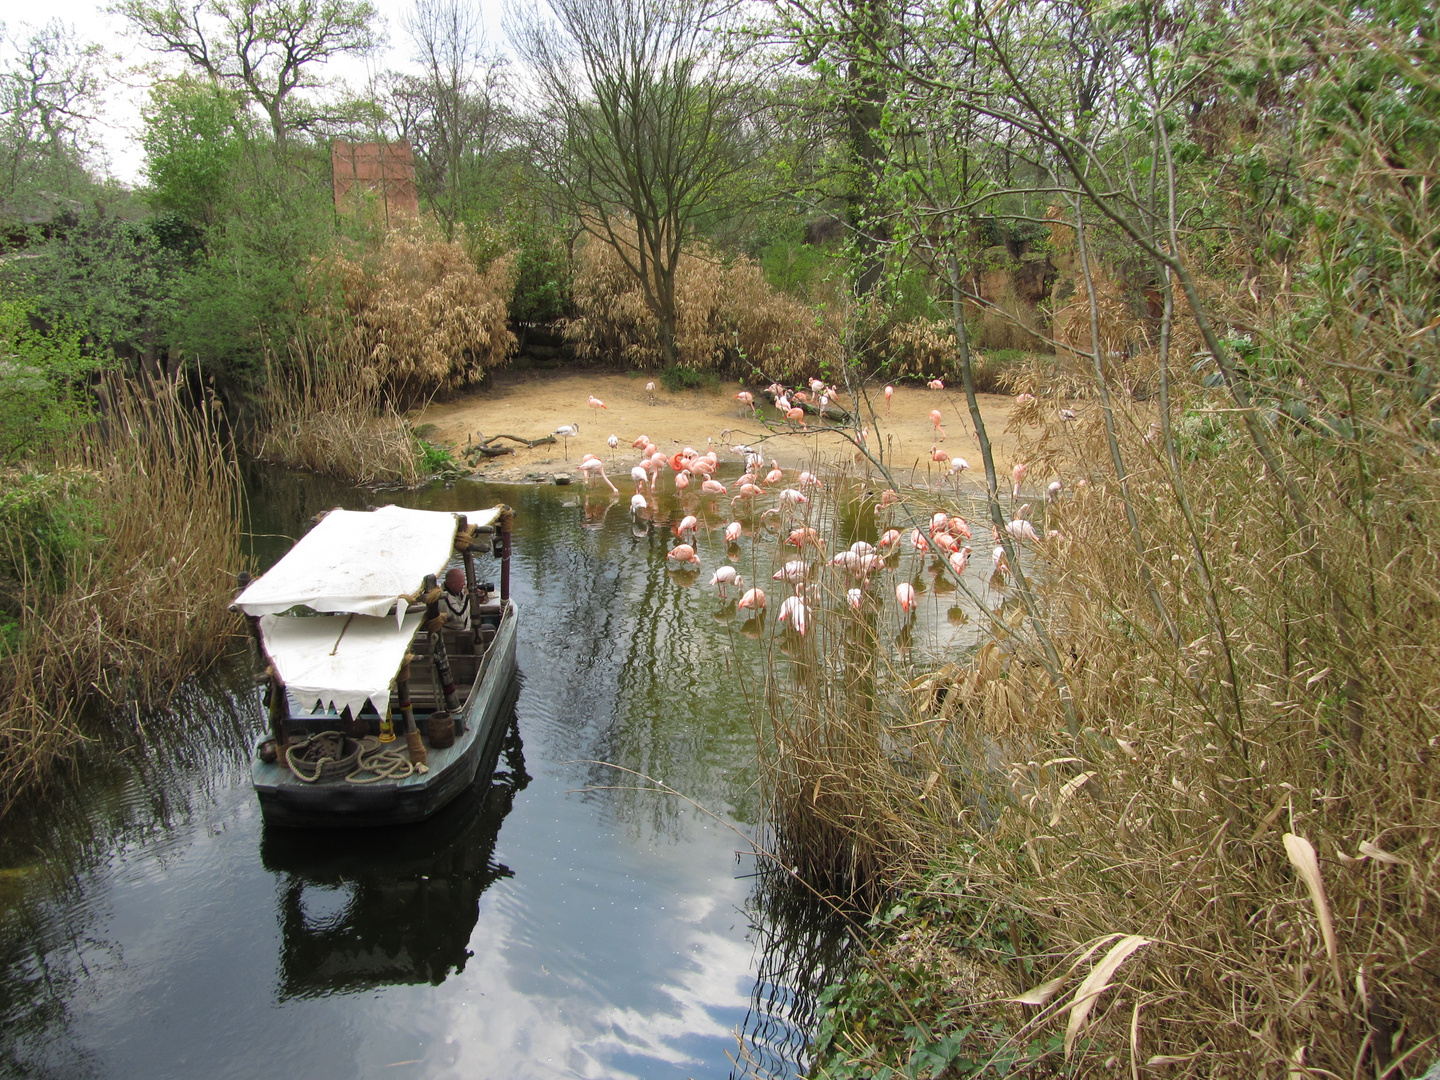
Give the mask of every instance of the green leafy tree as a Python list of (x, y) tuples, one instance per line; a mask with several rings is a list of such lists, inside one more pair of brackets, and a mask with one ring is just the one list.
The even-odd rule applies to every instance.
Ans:
[(46, 328), (33, 299), (0, 295), (0, 464), (10, 467), (25, 459), (42, 458), (90, 416), (86, 381), (100, 364), (82, 349), (82, 332), (66, 321)]
[(187, 75), (157, 84), (151, 91), (150, 102), (143, 114), (145, 126), (141, 141), (146, 153), (146, 175), (151, 187), (151, 203), (159, 210), (174, 213), (199, 226), (215, 226), (233, 204), (234, 187), (245, 152), (246, 133), (243, 103), (235, 93), (215, 83)]

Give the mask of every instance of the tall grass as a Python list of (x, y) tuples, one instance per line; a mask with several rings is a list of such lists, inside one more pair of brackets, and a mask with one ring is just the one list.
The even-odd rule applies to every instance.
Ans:
[(363, 361), (363, 345), (355, 331), (342, 329), (293, 338), (285, 364), (272, 357), (267, 365), (266, 387), (262, 400), (262, 418), (251, 440), (251, 451), (259, 460), (335, 476), (357, 483), (418, 484), (422, 477), (420, 455), (408, 424), (395, 409), (377, 379), (369, 377)]
[[(102, 417), (82, 430), (49, 472), (24, 482), (29, 494), (24, 513), (6, 513), (0, 523), (0, 559), (7, 568), (17, 621), (0, 654), (0, 812), (9, 808), (18, 794), (43, 783), (57, 761), (72, 757), (83, 741), (82, 709), (147, 707), (165, 699), (183, 679), (214, 660), (237, 625), (227, 610), (236, 572), (243, 564), (239, 537), (242, 490), (234, 452), (213, 400), (193, 403), (181, 387), (162, 382), (140, 387), (118, 380), (107, 385)], [(60, 523), (45, 543), (36, 534), (36, 523)]]

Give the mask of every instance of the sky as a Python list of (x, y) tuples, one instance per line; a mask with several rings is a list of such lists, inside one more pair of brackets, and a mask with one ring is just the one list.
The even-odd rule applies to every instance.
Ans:
[[(28, 17), (17, 17), (18, 6), (8, 8), (2, 22), (8, 37), (26, 37), (25, 28), (57, 19), (74, 28), (82, 40), (99, 43), (116, 58), (108, 66), (116, 81), (107, 95), (107, 105), (97, 129), (105, 160), (95, 164), (123, 183), (134, 184), (142, 180), (143, 153), (138, 140), (141, 109), (157, 62), (162, 70), (180, 71), (180, 62), (151, 52), (129, 33), (125, 19), (109, 14), (92, 0), (50, 0)], [(344, 57), (325, 65), (322, 74), (327, 79), (342, 79), (357, 88), (366, 84), (371, 73), (408, 67), (410, 47), (402, 26), (403, 15), (410, 9), (414, 0), (371, 0), (385, 21), (387, 44), (370, 57)], [(490, 45), (499, 48), (506, 47), (502, 24), (503, 0), (473, 0), (481, 9)]]

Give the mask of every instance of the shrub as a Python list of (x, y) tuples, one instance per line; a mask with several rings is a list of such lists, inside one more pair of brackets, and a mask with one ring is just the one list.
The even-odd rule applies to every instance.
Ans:
[(464, 233), (447, 242), (432, 224), (419, 222), (389, 231), (371, 251), (354, 254), (335, 253), (321, 265), (315, 285), (322, 288), (333, 280), (338, 286), (344, 312), (333, 310), (334, 300), (322, 301), (333, 324), (353, 323), (357, 353), (347, 349), (345, 356), (360, 361), (366, 379), (403, 402), (456, 388), (503, 364), (517, 344), (506, 323), (513, 279), (512, 261), (507, 257), (496, 258), (480, 271), (468, 254)]
[[(677, 272), (677, 344), (680, 367), (726, 375), (793, 381), (823, 373), (839, 362), (840, 339), (824, 310), (817, 310), (767, 285), (759, 264), (742, 258), (729, 263), (698, 242), (683, 254)], [(579, 250), (574, 289), (575, 316), (566, 323), (565, 333), (581, 359), (606, 361), (644, 369), (660, 368), (664, 361), (658, 322), (645, 303), (639, 285), (612, 247), (592, 239)]]
[(81, 332), (64, 322), (48, 331), (36, 328), (39, 319), (35, 303), (25, 298), (0, 299), (0, 466), (14, 464), (23, 458), (43, 457), (52, 451), (89, 416), (89, 401), (85, 391), (85, 381), (101, 364), (81, 351)]

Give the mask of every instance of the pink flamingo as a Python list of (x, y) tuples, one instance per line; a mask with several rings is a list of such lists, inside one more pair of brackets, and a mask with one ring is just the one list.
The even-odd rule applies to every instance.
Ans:
[(950, 555), (949, 562), (951, 568), (956, 577), (960, 577), (963, 573), (967, 565), (972, 549), (968, 545), (954, 552)]
[(948, 528), (951, 535), (968, 539), (972, 539), (972, 533), (966, 522), (960, 516), (955, 516), (950, 519)]
[(648, 435), (641, 434), (633, 441), (632, 446), (637, 449), (640, 449), (650, 442)]
[(693, 515), (686, 515), (679, 523), (676, 528), (676, 536), (687, 541), (693, 540), (696, 529), (698, 525), (698, 519)]
[(939, 532), (945, 529), (948, 523), (948, 515), (942, 511), (937, 511), (932, 517), (929, 528), (929, 531), (932, 538)]
[(726, 599), (726, 585), (733, 585), (738, 589), (743, 588), (743, 580), (734, 566), (725, 565), (718, 568), (709, 584), (717, 586), (720, 598)]
[(764, 480), (765, 484), (772, 486), (780, 482), (783, 478), (783, 472), (778, 466), (777, 462), (772, 459), (771, 464), (772, 468), (766, 475)]
[(802, 471), (799, 475), (798, 482), (801, 488), (812, 487), (823, 490), (824, 486), (820, 480), (813, 474), (807, 471)]
[(896, 546), (900, 540), (902, 535), (900, 531), (895, 529), (889, 529), (884, 532), (880, 538), (878, 544), (879, 551), (883, 553), (888, 553), (888, 550)]
[(656, 385), (654, 381), (648, 381), (645, 388), (650, 400), (650, 404), (655, 404), (655, 397)]
[(1012, 470), (1012, 479), (1013, 483), (1012, 494), (1012, 498), (1018, 498), (1020, 494), (1020, 486), (1027, 472), (1027, 466), (1022, 463), (1017, 463)]
[(810, 572), (809, 564), (803, 560), (790, 560), (785, 563), (783, 567), (772, 575), (772, 579), (794, 584), (804, 581)]
[(823, 393), (826, 389), (826, 384), (817, 378), (812, 377), (809, 381), (810, 390), (817, 395)]
[(930, 411), (930, 419), (938, 436), (939, 440), (944, 441), (946, 437), (943, 429), (941, 425), (942, 418), (942, 413), (938, 409)]
[(804, 418), (804, 410), (798, 407), (788, 409), (785, 413), (785, 418), (792, 423), (799, 423), (802, 428), (807, 428)]
[(579, 466), (580, 471), (584, 474), (586, 483), (593, 479), (593, 474), (598, 472), (599, 476), (610, 489), (614, 493), (618, 494), (618, 490), (609, 479), (605, 472), (603, 462), (598, 458), (590, 457), (581, 462)]
[(690, 473), (686, 470), (682, 469), (676, 473), (674, 481), (675, 488), (677, 493), (683, 493), (690, 483)]
[(927, 387), (934, 391), (940, 391), (944, 389), (944, 382), (937, 378), (926, 383)]
[(741, 402), (744, 412), (748, 412), (753, 411), (753, 406), (754, 396), (750, 391), (743, 390), (735, 395), (736, 399)]
[(638, 465), (631, 468), (631, 478), (637, 485), (637, 493), (641, 492), (646, 484), (650, 481), (650, 475), (644, 467)]
[(892, 385), (886, 385), (884, 389), (884, 393), (887, 409), (887, 415), (890, 415), (891, 401), (895, 392), (895, 387)]
[(861, 608), (863, 600), (863, 591), (859, 588), (851, 588), (847, 590), (847, 601), (854, 610), (859, 611)]
[(802, 596), (797, 594), (786, 598), (782, 604), (778, 618), (780, 622), (784, 623), (788, 621), (797, 634), (803, 637), (806, 633), (807, 613), (807, 607)]
[(910, 535), (910, 539), (912, 548), (916, 553), (921, 554), (928, 552), (930, 546), (923, 535), (918, 529), (913, 529)]
[(914, 613), (918, 605), (914, 586), (907, 582), (902, 582), (896, 585), (895, 593), (896, 598), (903, 612), (910, 614)]
[(689, 563), (698, 569), (700, 565), (700, 560), (692, 545), (681, 543), (667, 553), (667, 559), (682, 563)]
[(752, 588), (745, 593), (737, 604), (737, 609), (748, 609), (760, 614), (765, 610), (767, 604), (765, 592), (757, 588)]
[(703, 494), (712, 496), (719, 495), (723, 495), (727, 493), (727, 488), (722, 484), (715, 480), (707, 478), (701, 483), (701, 490)]
[(786, 488), (779, 493), (779, 500), (782, 506), (793, 506), (797, 504), (804, 504), (810, 501), (803, 493), (795, 489)]
[(732, 521), (727, 526), (724, 533), (724, 541), (728, 544), (737, 542), (743, 532), (743, 527), (739, 521)]
[(586, 402), (591, 409), (606, 409), (605, 403), (591, 394)]
[(992, 576), (997, 576), (1004, 580), (1010, 572), (1010, 569), (1004, 547), (996, 544), (992, 552)]
[(1015, 517), (1006, 526), (1006, 531), (1013, 539), (1035, 542), (1039, 542), (1039, 536), (1031, 521), (1029, 520), (1030, 506), (1027, 502), (1018, 510)]

